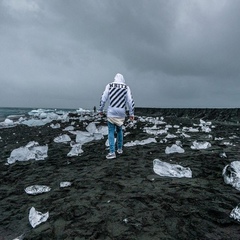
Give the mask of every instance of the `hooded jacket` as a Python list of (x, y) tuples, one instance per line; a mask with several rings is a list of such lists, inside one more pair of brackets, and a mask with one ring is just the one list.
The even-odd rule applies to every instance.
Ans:
[(125, 110), (126, 104), (128, 108), (130, 116), (134, 116), (134, 100), (133, 100), (130, 88), (125, 83), (125, 81), (124, 76), (118, 73), (114, 78), (114, 82), (107, 84), (101, 98), (99, 111), (102, 112), (104, 108), (106, 102), (109, 100), (109, 104), (107, 112), (107, 116), (109, 117), (120, 118), (125, 118), (126, 114)]

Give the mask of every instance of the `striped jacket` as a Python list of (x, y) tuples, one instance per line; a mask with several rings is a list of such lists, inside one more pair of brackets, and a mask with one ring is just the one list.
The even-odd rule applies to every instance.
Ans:
[(130, 116), (134, 116), (134, 101), (131, 92), (130, 88), (125, 83), (125, 81), (122, 75), (118, 73), (114, 78), (114, 82), (107, 84), (107, 85), (103, 93), (101, 98), (99, 111), (102, 112), (104, 108), (106, 102), (109, 100), (109, 104), (107, 112), (107, 117), (125, 118), (126, 114), (125, 110), (126, 106), (128, 107)]

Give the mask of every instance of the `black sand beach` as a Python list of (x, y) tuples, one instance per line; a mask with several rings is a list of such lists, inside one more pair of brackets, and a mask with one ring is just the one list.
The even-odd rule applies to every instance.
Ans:
[[(124, 143), (132, 141), (155, 137), (158, 142), (124, 148), (124, 153), (113, 160), (104, 159), (107, 152), (105, 145), (106, 138), (87, 143), (82, 146), (84, 152), (79, 156), (69, 158), (67, 155), (70, 149), (69, 144), (55, 143), (52, 139), (63, 133), (63, 129), (70, 125), (69, 122), (61, 123), (61, 128), (55, 129), (51, 128), (49, 123), (44, 126), (32, 127), (21, 125), (12, 128), (0, 129), (0, 164), (1, 174), (0, 197), (0, 240), (11, 240), (22, 235), (22, 239), (31, 239), (38, 240), (42, 239), (77, 240), (91, 239), (114, 240), (140, 240), (207, 239), (228, 239), (235, 240), (240, 239), (240, 223), (229, 216), (231, 211), (240, 203), (239, 192), (231, 186), (224, 183), (222, 172), (223, 168), (230, 162), (239, 160), (239, 143), (240, 113), (239, 109), (145, 109), (137, 108), (135, 128), (126, 128), (125, 131), (130, 133), (124, 137)], [(199, 124), (199, 120), (210, 121), (214, 127), (210, 133), (202, 132), (189, 132), (190, 138), (177, 137), (164, 142), (160, 142), (166, 135), (151, 136), (142, 130), (146, 123), (139, 121), (140, 116), (153, 117), (163, 117), (166, 124), (191, 127), (195, 124)], [(9, 165), (5, 165), (12, 150), (26, 145), (30, 141), (36, 141), (41, 145), (48, 145), (48, 155), (47, 160), (19, 162)], [(180, 178), (160, 177), (153, 172), (153, 159), (160, 159), (165, 162), (174, 163), (191, 168), (193, 174), (192, 178)], [(35, 228), (30, 225), (28, 219), (29, 210), (33, 206), (42, 213), (49, 212), (49, 219)], [(26, 194), (24, 188), (35, 184), (47, 185), (51, 187), (50, 192), (34, 196)], [(177, 140), (181, 140), (185, 153), (166, 154), (164, 149), (172, 144)], [(201, 150), (191, 150), (191, 145), (194, 140), (211, 142), (212, 147)], [(85, 130), (83, 122), (75, 121), (75, 130)], [(73, 184), (69, 187), (60, 188), (59, 183), (67, 180)], [(176, 128), (169, 128), (168, 133), (176, 134)], [(214, 140), (220, 137), (232, 144), (226, 145), (223, 140)], [(105, 117), (98, 125), (106, 125)], [(226, 158), (221, 157), (222, 152), (226, 154)], [(69, 134), (70, 138), (75, 139), (74, 135)]]

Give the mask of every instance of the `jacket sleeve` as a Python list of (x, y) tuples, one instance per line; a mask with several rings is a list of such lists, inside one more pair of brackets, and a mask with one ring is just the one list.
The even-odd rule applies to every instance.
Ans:
[(104, 107), (107, 100), (108, 100), (109, 94), (109, 83), (105, 88), (105, 89), (101, 97), (99, 111), (102, 112), (103, 112)]
[(134, 116), (134, 109), (135, 105), (132, 95), (131, 91), (129, 87), (127, 87), (127, 97), (126, 101), (127, 99), (127, 103), (129, 110), (129, 114), (130, 116)]

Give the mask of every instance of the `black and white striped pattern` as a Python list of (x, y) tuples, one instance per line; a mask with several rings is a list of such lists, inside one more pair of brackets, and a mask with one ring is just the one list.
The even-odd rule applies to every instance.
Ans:
[(127, 86), (124, 84), (110, 84), (109, 95), (110, 105), (111, 107), (124, 108), (126, 103)]
[(131, 105), (130, 107), (132, 110), (133, 113), (134, 111), (135, 104), (131, 93)]

